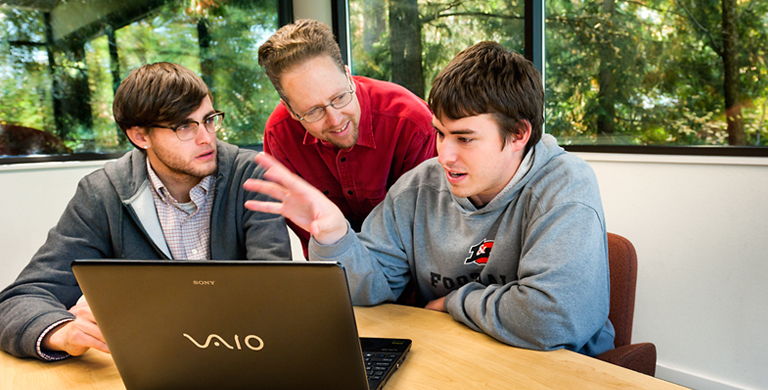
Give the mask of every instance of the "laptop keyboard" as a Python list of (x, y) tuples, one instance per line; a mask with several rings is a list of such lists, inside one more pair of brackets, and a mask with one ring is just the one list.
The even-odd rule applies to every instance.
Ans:
[(361, 337), (360, 342), (363, 361), (365, 367), (369, 390), (378, 390), (382, 389), (392, 374), (401, 364), (410, 350), (412, 340), (404, 339), (376, 338)]
[(385, 378), (387, 373), (392, 366), (397, 363), (399, 353), (364, 353), (364, 358), (366, 369), (366, 373), (369, 381), (380, 381)]

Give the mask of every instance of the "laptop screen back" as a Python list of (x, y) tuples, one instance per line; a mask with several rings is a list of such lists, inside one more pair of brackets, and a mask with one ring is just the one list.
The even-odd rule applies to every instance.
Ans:
[(73, 270), (111, 351), (120, 375), (128, 389), (165, 389), (256, 388), (277, 389), (322, 388), (367, 389), (367, 383), (351, 301), (343, 268), (335, 263), (303, 262), (194, 262), (178, 261), (158, 262), (96, 260), (73, 262)]

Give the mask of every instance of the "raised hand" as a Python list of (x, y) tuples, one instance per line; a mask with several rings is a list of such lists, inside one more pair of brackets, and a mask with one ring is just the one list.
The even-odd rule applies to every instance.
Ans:
[(248, 179), (243, 186), (245, 190), (266, 194), (279, 202), (267, 202), (250, 200), (245, 203), (245, 207), (251, 210), (276, 214), (280, 214), (311, 234), (317, 242), (323, 245), (336, 244), (347, 232), (347, 223), (339, 208), (317, 189), (287, 169), (272, 157), (264, 153), (259, 153), (254, 160), (266, 170), (264, 178), (268, 180)]

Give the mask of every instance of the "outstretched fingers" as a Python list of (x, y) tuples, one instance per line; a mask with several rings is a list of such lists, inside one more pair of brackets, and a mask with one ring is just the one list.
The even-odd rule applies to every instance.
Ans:
[(247, 201), (245, 206), (250, 210), (282, 215), (313, 235), (318, 242), (324, 245), (329, 245), (338, 241), (347, 232), (347, 222), (338, 207), (313, 186), (300, 177), (289, 170), (272, 157), (261, 152), (255, 159), (256, 163), (266, 170), (263, 176), (264, 180), (252, 179), (247, 180), (243, 185), (246, 190), (265, 194), (277, 200), (277, 202), (253, 201)]
[[(303, 192), (315, 190), (313, 186), (312, 186), (299, 176), (290, 171), (273, 157), (264, 153), (260, 153), (256, 156), (255, 161), (266, 170), (264, 177), (268, 181), (276, 183), (282, 186), (286, 192), (290, 191), (297, 192), (295, 191)], [(281, 198), (277, 198), (275, 199), (282, 200)]]
[(258, 179), (248, 179), (243, 185), (244, 189), (249, 191), (261, 193), (269, 196), (279, 201), (283, 201), (288, 193), (285, 187), (281, 185), (274, 182)]

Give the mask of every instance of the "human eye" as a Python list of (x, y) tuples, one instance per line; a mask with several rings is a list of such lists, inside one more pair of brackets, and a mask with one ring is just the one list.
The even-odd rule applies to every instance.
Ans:
[(333, 107), (338, 109), (344, 107), (351, 102), (353, 96), (353, 92), (349, 91), (350, 92), (345, 92), (339, 95), (331, 101), (330, 105)]
[(463, 144), (468, 144), (472, 142), (473, 140), (472, 138), (462, 137), (458, 137), (458, 141)]
[(320, 107), (316, 107), (312, 109), (305, 113), (304, 117), (307, 118), (311, 118), (315, 117), (319, 113), (322, 108)]
[(433, 128), (435, 132), (436, 133), (438, 138), (443, 139), (444, 137), (444, 133), (437, 129), (438, 128)]
[(187, 132), (191, 130), (195, 127), (195, 123), (190, 123), (192, 122), (188, 123), (182, 124), (176, 127), (176, 132), (183, 132), (181, 133)]
[(183, 138), (183, 137), (193, 133), (196, 131), (197, 126), (198, 126), (196, 122), (189, 122), (191, 123), (187, 123), (177, 126), (176, 128), (176, 132), (179, 136)]
[(331, 102), (334, 106), (335, 105), (345, 100), (349, 93), (347, 92), (345, 92), (335, 97)]

